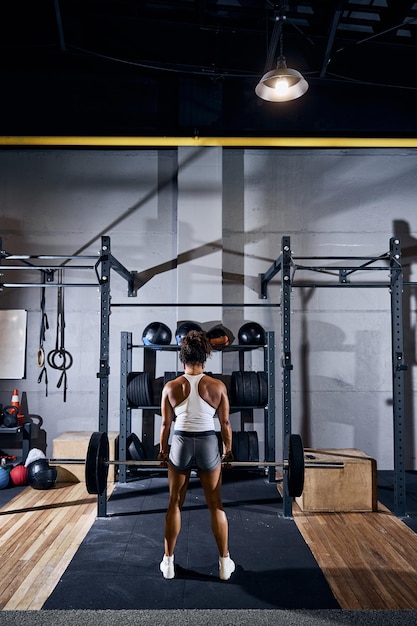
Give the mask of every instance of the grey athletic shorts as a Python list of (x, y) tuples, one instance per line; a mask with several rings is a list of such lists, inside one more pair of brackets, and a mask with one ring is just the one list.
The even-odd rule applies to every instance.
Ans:
[(172, 438), (169, 459), (170, 462), (175, 469), (179, 471), (185, 471), (194, 466), (203, 471), (213, 471), (221, 461), (218, 439), (214, 430), (195, 433), (180, 431), (175, 431)]

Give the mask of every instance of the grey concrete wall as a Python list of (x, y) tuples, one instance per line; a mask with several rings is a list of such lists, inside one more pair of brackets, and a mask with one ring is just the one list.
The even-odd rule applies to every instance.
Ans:
[[(0, 152), (0, 233), (5, 251), (18, 254), (98, 255), (102, 235), (110, 235), (113, 255), (130, 270), (139, 271), (142, 285), (137, 298), (128, 298), (126, 282), (112, 274), (112, 303), (139, 304), (133, 307), (111, 309), (109, 430), (119, 430), (120, 331), (129, 330), (140, 345), (142, 329), (152, 320), (164, 321), (174, 332), (179, 319), (195, 319), (207, 329), (221, 320), (236, 335), (244, 321), (254, 320), (276, 333), (278, 358), (280, 345), (280, 314), (276, 305), (279, 301), (279, 276), (270, 283), (268, 301), (259, 300), (259, 277), (279, 255), (282, 235), (289, 235), (294, 256), (376, 256), (388, 252), (390, 236), (399, 235), (404, 250), (405, 278), (414, 281), (417, 258), (416, 191), (417, 152), (410, 150), (322, 150), (183, 148), (176, 150), (4, 150)], [(293, 431), (302, 433), (306, 447), (356, 447), (375, 457), (381, 470), (393, 467), (390, 301), (388, 288), (350, 289), (309, 287), (294, 289), (292, 303)], [(29, 413), (42, 417), (50, 455), (53, 438), (67, 430), (97, 430), (98, 420), (100, 299), (97, 287), (65, 289), (66, 347), (75, 359), (68, 372), (68, 399), (64, 403), (62, 389), (56, 389), (59, 373), (49, 369), (49, 394), (38, 381), (39, 369), (36, 358), (39, 343), (40, 289), (36, 288), (5, 288), (0, 297), (0, 308), (28, 310), (26, 376), (23, 380), (0, 380), (0, 401), (7, 405), (14, 387), (27, 396)], [(406, 377), (406, 427), (407, 467), (415, 470), (415, 287), (404, 290), (404, 319), (406, 354), (409, 367)], [(57, 300), (56, 288), (46, 292), (46, 306), (50, 324), (44, 350), (54, 349)], [(228, 374), (238, 368), (236, 355), (215, 353), (207, 369)], [(93, 272), (69, 269), (77, 260), (65, 265), (65, 282), (94, 283)], [(176, 355), (161, 352), (157, 359), (157, 375), (177, 367)], [(388, 282), (388, 270), (351, 276), (351, 282)], [(295, 279), (313, 283), (337, 281), (335, 276), (298, 271)], [(36, 272), (6, 272), (2, 282), (42, 280)], [(262, 370), (264, 356), (257, 351), (246, 356), (245, 369)], [(280, 450), (280, 362), (277, 357), (277, 442)], [(256, 411), (253, 427), (263, 443), (263, 411)], [(134, 411), (133, 430), (141, 434), (141, 411)], [(142, 350), (134, 351), (134, 370), (142, 369)], [(240, 427), (239, 415), (232, 415), (234, 430)], [(211, 303), (207, 308), (192, 306), (200, 302)], [(242, 303), (243, 307), (228, 307), (226, 303)], [(155, 307), (155, 302), (176, 305)], [(160, 424), (155, 420), (155, 441)]]

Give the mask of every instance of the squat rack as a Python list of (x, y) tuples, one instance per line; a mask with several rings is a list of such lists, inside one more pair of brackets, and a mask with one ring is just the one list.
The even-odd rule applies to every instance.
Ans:
[[(376, 257), (292, 257), (290, 236), (283, 236), (281, 244), (281, 254), (266, 272), (261, 275), (261, 298), (266, 299), (269, 283), (279, 271), (282, 275), (281, 290), (282, 394), (282, 426), (283, 442), (291, 432), (292, 409), (291, 404), (291, 372), (293, 368), (291, 360), (291, 290), (296, 287), (337, 287), (348, 288), (369, 287), (389, 287), (391, 295), (392, 372), (393, 392), (394, 454), (394, 488), (395, 512), (397, 516), (405, 516), (406, 508), (405, 464), (403, 443), (404, 433), (404, 373), (407, 369), (404, 359), (403, 342), (403, 313), (402, 300), (403, 286), (416, 283), (404, 283), (401, 261), (401, 248), (399, 238), (391, 238), (389, 253)], [(128, 284), (128, 297), (137, 296), (140, 280), (138, 272), (128, 270), (112, 255), (110, 237), (102, 235), (100, 255), (82, 257), (11, 255), (3, 251), (0, 237), (0, 264), (3, 259), (21, 261), (23, 265), (15, 266), (3, 265), (4, 270), (20, 269), (39, 270), (46, 276), (46, 283), (0, 283), (0, 291), (7, 287), (99, 287), (101, 295), (100, 335), (99, 382), (99, 431), (108, 431), (108, 402), (110, 369), (109, 362), (109, 320), (111, 312), (111, 270), (116, 271)], [(97, 282), (85, 284), (54, 282), (54, 273), (60, 266), (38, 266), (31, 263), (32, 258), (43, 261), (55, 259), (66, 261), (74, 259), (96, 259), (95, 266), (69, 266), (69, 269), (94, 269)], [(388, 270), (388, 265), (376, 266), (372, 264), (382, 260), (389, 262), (389, 284), (379, 283), (349, 283), (349, 275), (362, 270)], [(295, 283), (295, 272), (303, 270), (338, 275), (339, 283)], [(364, 261), (361, 265), (350, 265), (338, 267), (331, 265), (296, 265), (295, 260), (308, 260), (313, 261)], [(99, 518), (106, 515), (106, 490), (98, 498), (97, 509)], [(292, 499), (284, 495), (284, 516), (290, 517), (292, 513)]]
[[(377, 257), (330, 257), (292, 257), (290, 236), (283, 236), (281, 242), (281, 254), (265, 273), (261, 274), (261, 298), (267, 298), (269, 282), (281, 271), (281, 332), (282, 354), (282, 436), (284, 442), (287, 435), (291, 433), (292, 408), (291, 403), (291, 372), (293, 368), (291, 357), (291, 293), (294, 288), (390, 288), (391, 314), (392, 389), (393, 397), (394, 485), (395, 514), (403, 518), (406, 514), (406, 492), (404, 446), (405, 425), (404, 412), (404, 373), (408, 368), (404, 359), (403, 336), (403, 286), (417, 284), (410, 282), (404, 282), (401, 260), (401, 246), (399, 237), (391, 237), (389, 251)], [(379, 282), (367, 283), (349, 283), (349, 278), (353, 273), (363, 271), (389, 271), (389, 284)], [(318, 272), (339, 277), (339, 282), (320, 282), (312, 283), (295, 281), (296, 273), (302, 271)], [(284, 516), (292, 516), (292, 500), (284, 494), (283, 501)], [(329, 261), (348, 261), (349, 265), (338, 266), (325, 264)], [(323, 261), (318, 265), (303, 265), (296, 261)], [(385, 261), (386, 265), (373, 265), (381, 261)]]

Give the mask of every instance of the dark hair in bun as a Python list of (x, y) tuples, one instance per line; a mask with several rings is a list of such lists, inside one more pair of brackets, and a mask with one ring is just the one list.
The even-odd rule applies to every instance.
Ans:
[(212, 347), (205, 331), (190, 330), (186, 336), (181, 339), (181, 346), (179, 354), (179, 358), (182, 363), (191, 365), (204, 364), (212, 351)]

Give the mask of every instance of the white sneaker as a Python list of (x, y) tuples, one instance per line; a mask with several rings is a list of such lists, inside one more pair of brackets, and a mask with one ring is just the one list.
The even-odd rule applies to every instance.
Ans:
[(174, 556), (168, 556), (164, 555), (163, 559), (160, 564), (160, 570), (162, 573), (165, 579), (173, 579), (175, 575), (174, 562)]
[(219, 575), (220, 579), (224, 580), (228, 580), (231, 576), (231, 575), (235, 570), (235, 564), (228, 554), (226, 557), (219, 557)]

